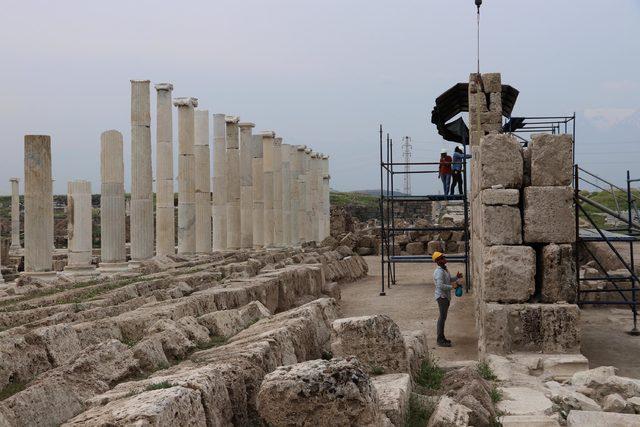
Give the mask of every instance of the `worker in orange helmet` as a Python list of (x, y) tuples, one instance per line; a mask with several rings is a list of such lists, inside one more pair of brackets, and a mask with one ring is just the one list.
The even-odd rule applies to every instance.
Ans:
[(447, 260), (443, 253), (437, 251), (432, 254), (432, 260), (438, 265), (434, 272), (435, 296), (439, 309), (439, 316), (437, 324), (437, 344), (441, 347), (452, 347), (452, 342), (446, 338), (444, 332), (447, 315), (450, 304), (451, 294), (451, 289), (455, 289), (459, 287), (458, 280), (463, 277), (462, 273), (458, 272), (455, 279), (452, 279), (446, 265)]

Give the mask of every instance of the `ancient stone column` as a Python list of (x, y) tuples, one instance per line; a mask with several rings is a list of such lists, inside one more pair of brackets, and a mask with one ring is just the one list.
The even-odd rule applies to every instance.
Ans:
[(11, 243), (10, 250), (15, 252), (21, 250), (20, 232), (20, 211), (19, 188), (19, 178), (11, 178), (10, 180), (12, 192), (11, 203)]
[(311, 222), (311, 240), (316, 241), (317, 243), (319, 236), (319, 223), (318, 219), (319, 201), (318, 176), (319, 178), (318, 169), (318, 152), (310, 152), (310, 175), (311, 179), (310, 192), (311, 210), (310, 208)]
[(282, 168), (282, 246), (291, 246), (291, 193), (290, 178), (291, 174), (290, 161), (290, 150), (291, 146), (287, 144), (282, 144), (281, 148)]
[(299, 201), (300, 201), (298, 213), (299, 229), (299, 239), (301, 243), (308, 241), (308, 230), (309, 228), (307, 207), (308, 203), (308, 181), (307, 183), (308, 173), (307, 169), (308, 167), (308, 156), (306, 152), (307, 147), (303, 145), (297, 146), (297, 154), (300, 160), (300, 173), (298, 178), (299, 190)]
[(241, 228), (240, 233), (240, 248), (249, 249), (253, 247), (253, 195), (252, 164), (254, 148), (253, 143), (252, 129), (255, 125), (253, 123), (243, 122), (238, 125), (240, 129), (240, 147), (239, 149), (240, 161), (240, 224)]
[(264, 206), (263, 199), (264, 185), (263, 180), (264, 176), (263, 163), (263, 147), (261, 135), (253, 135), (252, 140), (252, 173), (253, 205), (252, 222), (253, 220), (252, 232), (253, 248), (256, 249), (262, 248), (264, 243)]
[(51, 193), (50, 206), (51, 214), (46, 216), (48, 223), (48, 236), (52, 249), (52, 253), (55, 253), (55, 223), (54, 206), (54, 202), (53, 191), (55, 179), (52, 179), (50, 184), (51, 188)]
[(313, 240), (313, 236), (312, 229), (313, 231), (312, 214), (312, 171), (311, 167), (312, 165), (311, 158), (312, 150), (306, 147), (305, 152), (304, 160), (305, 182), (306, 186), (305, 199), (305, 241), (309, 241)]
[(283, 196), (282, 192), (283, 188), (282, 159), (282, 138), (276, 137), (274, 140), (273, 159), (274, 195), (274, 243), (278, 246), (284, 246), (283, 217)]
[(152, 258), (154, 250), (154, 230), (151, 144), (150, 127), (150, 97), (148, 80), (131, 80), (131, 214), (130, 221), (131, 259), (135, 266), (139, 261)]
[(175, 253), (175, 217), (173, 155), (172, 95), (173, 86), (168, 83), (161, 83), (154, 86), (157, 92), (157, 119), (156, 168), (156, 256), (163, 256)]
[(214, 114), (213, 119), (214, 141), (213, 159), (214, 167), (213, 188), (213, 206), (212, 210), (213, 222), (213, 246), (214, 250), (227, 250), (227, 225), (226, 204), (227, 200), (226, 179), (226, 122), (224, 114)]
[(323, 240), (330, 235), (330, 186), (329, 163), (329, 156), (323, 154), (322, 161), (322, 168), (323, 188), (322, 192), (323, 200), (323, 219), (324, 227), (321, 240)]
[(227, 249), (240, 249), (241, 231), (240, 204), (240, 180), (239, 135), (239, 130), (238, 126), (239, 118), (234, 116), (228, 116), (226, 119), (226, 176), (227, 198)]
[(196, 214), (195, 218), (196, 250), (197, 253), (212, 253), (212, 245), (211, 212), (212, 207), (211, 200), (211, 182), (209, 136), (209, 110), (195, 110), (195, 143), (194, 147), (195, 163), (195, 192)]
[(39, 276), (44, 279), (54, 278), (56, 274), (52, 271), (52, 250), (50, 230), (53, 212), (52, 207), (51, 147), (50, 136), (42, 135), (25, 135), (25, 153), (24, 160), (25, 186), (24, 205), (25, 221), (24, 274)]
[(264, 210), (263, 233), (263, 243), (264, 247), (272, 247), (274, 244), (274, 232), (275, 228), (274, 219), (274, 144), (275, 132), (268, 131), (262, 134), (263, 154), (263, 196)]
[(128, 270), (126, 252), (125, 198), (124, 183), (123, 135), (115, 129), (101, 133), (101, 254), (100, 271), (106, 273)]
[(299, 243), (299, 224), (298, 219), (299, 215), (299, 183), (298, 183), (300, 168), (300, 160), (298, 156), (298, 146), (289, 146), (290, 164), (290, 192), (291, 196), (290, 209), (290, 243), (292, 247)]
[(67, 204), (68, 261), (65, 270), (66, 273), (74, 276), (88, 276), (96, 274), (95, 268), (92, 264), (92, 225), (91, 182), (82, 180), (68, 182)]
[(178, 174), (178, 254), (193, 254), (196, 250), (195, 223), (196, 218), (195, 197), (195, 177), (194, 136), (194, 109), (198, 104), (198, 99), (189, 97), (185, 98), (176, 98), (173, 103), (178, 109), (178, 137), (179, 143)]

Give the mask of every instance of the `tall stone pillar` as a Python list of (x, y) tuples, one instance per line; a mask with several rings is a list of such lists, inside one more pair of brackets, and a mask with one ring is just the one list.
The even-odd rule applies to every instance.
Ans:
[(293, 145), (289, 147), (290, 163), (290, 192), (291, 196), (290, 211), (290, 245), (295, 247), (299, 242), (299, 225), (298, 221), (299, 205), (299, 183), (298, 183), (300, 167), (300, 160), (298, 154), (298, 147)]
[(178, 254), (193, 254), (196, 250), (195, 223), (196, 219), (195, 196), (195, 168), (194, 145), (194, 109), (198, 104), (198, 99), (189, 97), (185, 98), (176, 98), (173, 103), (178, 109), (178, 137), (179, 141), (178, 174)]
[(52, 248), (52, 253), (56, 252), (55, 251), (55, 223), (54, 206), (54, 202), (53, 191), (55, 179), (52, 179), (50, 183), (51, 191), (51, 195), (49, 207), (50, 207), (51, 213), (50, 215), (47, 215), (48, 227), (48, 238)]
[(228, 116), (226, 119), (226, 176), (227, 198), (227, 249), (240, 249), (241, 233), (240, 204), (240, 180), (239, 135), (239, 130), (238, 126), (239, 118), (234, 116)]
[(291, 192), (290, 179), (291, 175), (290, 150), (291, 146), (287, 144), (282, 144), (281, 150), (282, 164), (282, 233), (283, 237), (282, 244), (284, 246), (291, 246)]
[(330, 185), (329, 162), (329, 156), (323, 154), (322, 161), (322, 167), (323, 189), (322, 193), (323, 199), (323, 219), (324, 227), (322, 236), (322, 240), (323, 240), (330, 235)]
[(16, 251), (20, 251), (22, 247), (20, 239), (20, 211), (19, 188), (19, 178), (11, 178), (10, 180), (12, 192), (11, 203), (11, 243), (10, 250), (15, 252)]
[(263, 195), (264, 189), (263, 150), (262, 135), (253, 135), (252, 140), (252, 167), (253, 211), (252, 218), (253, 224), (252, 228), (253, 236), (253, 248), (256, 249), (262, 248), (264, 244), (264, 208)]
[(65, 270), (66, 273), (74, 276), (88, 276), (96, 274), (95, 268), (92, 264), (92, 225), (91, 182), (82, 180), (68, 182), (67, 204), (68, 261)]
[(306, 220), (305, 222), (306, 214), (305, 202), (306, 200), (306, 176), (304, 167), (305, 163), (305, 152), (306, 146), (302, 145), (298, 145), (296, 148), (297, 183), (298, 189), (297, 219), (298, 223), (297, 234), (297, 242), (301, 244), (305, 240)]
[(211, 181), (209, 135), (209, 110), (197, 110), (195, 113), (195, 143), (194, 147), (195, 163), (195, 198), (196, 208), (195, 223), (196, 253), (212, 253), (212, 245), (211, 212), (212, 207), (211, 200)]
[(241, 230), (240, 247), (244, 249), (249, 249), (253, 247), (253, 182), (252, 163), (254, 151), (253, 144), (252, 128), (256, 125), (252, 123), (245, 122), (239, 123), (240, 131), (240, 147), (239, 149), (240, 161), (240, 222)]
[(156, 168), (156, 255), (163, 256), (175, 253), (175, 206), (174, 197), (173, 144), (172, 101), (172, 94), (173, 86), (168, 83), (161, 83), (154, 86), (157, 92), (157, 119)]
[(274, 181), (274, 243), (278, 246), (284, 246), (283, 219), (283, 196), (282, 192), (283, 188), (282, 159), (282, 138), (276, 137), (274, 140), (273, 159)]
[(307, 146), (303, 146), (302, 165), (302, 173), (300, 182), (302, 187), (301, 204), (303, 208), (302, 219), (301, 223), (302, 229), (302, 235), (301, 237), (303, 242), (307, 242), (311, 240), (311, 212), (310, 214), (311, 205), (310, 190), (311, 186), (310, 163), (310, 155), (311, 151)]
[(130, 230), (131, 242), (131, 260), (135, 263), (152, 257), (154, 250), (154, 231), (151, 145), (150, 126), (150, 96), (148, 80), (131, 80), (131, 218)]
[(262, 133), (263, 155), (263, 196), (264, 210), (263, 233), (263, 243), (264, 247), (270, 247), (274, 246), (274, 232), (275, 228), (274, 217), (274, 145), (275, 133), (271, 131)]
[(124, 183), (123, 135), (115, 129), (101, 133), (101, 254), (100, 271), (106, 273), (128, 270), (126, 252), (125, 198)]
[(213, 217), (213, 246), (214, 250), (227, 250), (227, 222), (226, 205), (227, 201), (226, 178), (226, 122), (224, 114), (214, 114), (213, 118), (214, 140), (214, 154), (213, 201), (212, 215)]
[(25, 243), (24, 274), (39, 276), (44, 279), (54, 278), (56, 273), (52, 271), (52, 249), (50, 230), (53, 212), (52, 207), (51, 145), (50, 136), (42, 135), (25, 135), (25, 154), (24, 158), (25, 188), (24, 202), (25, 216)]

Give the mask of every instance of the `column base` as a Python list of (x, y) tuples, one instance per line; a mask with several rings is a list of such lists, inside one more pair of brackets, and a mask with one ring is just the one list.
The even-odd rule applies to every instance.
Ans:
[(89, 278), (97, 276), (100, 274), (92, 264), (91, 266), (66, 266), (64, 269), (63, 275), (68, 276), (75, 278), (79, 278), (84, 277)]
[(54, 271), (46, 271), (42, 272), (20, 272), (19, 277), (27, 277), (35, 279), (46, 282), (52, 282), (57, 280), (58, 276), (58, 272)]
[[(126, 276), (128, 274), (123, 274), (130, 271), (131, 268), (128, 262), (116, 262), (114, 263), (100, 263), (97, 270), (100, 275), (109, 276), (118, 274)], [(136, 275), (136, 273), (132, 273), (132, 275)]]

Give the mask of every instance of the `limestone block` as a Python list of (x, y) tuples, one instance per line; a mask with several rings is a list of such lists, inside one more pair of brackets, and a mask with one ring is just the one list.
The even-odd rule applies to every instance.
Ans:
[(403, 337), (407, 356), (408, 364), (412, 374), (417, 375), (420, 370), (421, 364), (428, 356), (428, 347), (427, 338), (423, 330), (418, 330), (414, 331), (408, 331), (403, 333)]
[(534, 134), (531, 138), (530, 150), (531, 154), (531, 185), (536, 186), (571, 186), (573, 177), (573, 141), (571, 135), (567, 134), (554, 135), (550, 134)]
[(381, 416), (377, 394), (363, 366), (354, 358), (347, 359), (335, 358), (331, 360), (316, 360), (280, 367), (264, 377), (257, 398), (257, 406), (260, 416), (270, 425), (276, 426), (297, 425), (330, 426), (341, 425), (366, 426), (378, 424)]
[(385, 373), (396, 373), (409, 372), (405, 346), (403, 337), (397, 324), (389, 317), (385, 315), (374, 315), (339, 319), (332, 323), (332, 331), (331, 348), (334, 355), (343, 357), (356, 356), (369, 372), (382, 368)]
[(575, 260), (573, 250), (573, 245), (569, 244), (550, 244), (543, 247), (541, 253), (540, 265), (541, 269), (541, 301), (549, 303), (564, 301), (570, 303), (575, 302), (577, 289)]
[(407, 244), (406, 249), (407, 253), (410, 255), (420, 255), (424, 254), (424, 247), (423, 243), (419, 242), (412, 242)]
[(554, 418), (544, 415), (506, 415), (501, 417), (499, 421), (503, 427), (560, 427), (559, 422)]
[(386, 375), (380, 375), (372, 378), (371, 381), (378, 395), (380, 410), (384, 413), (394, 426), (401, 426), (405, 425), (411, 391), (411, 378), (409, 374), (388, 374)]
[(616, 393), (612, 393), (604, 397), (602, 401), (602, 409), (606, 412), (629, 413), (634, 413), (633, 409), (630, 405), (627, 408), (627, 402), (623, 397)]
[(434, 240), (427, 243), (427, 253), (430, 255), (437, 251), (444, 252), (445, 250), (441, 242), (437, 240)]
[(616, 368), (612, 366), (601, 366), (593, 369), (576, 372), (572, 377), (570, 383), (575, 386), (592, 387), (595, 385), (605, 383), (608, 378), (616, 375)]
[(481, 191), (481, 198), (482, 204), (487, 205), (504, 205), (517, 206), (519, 202), (520, 197), (519, 190), (515, 189), (498, 189), (490, 188)]
[(59, 366), (76, 357), (81, 350), (80, 342), (74, 329), (68, 324), (58, 324), (35, 329), (33, 333), (43, 345), (46, 349), (48, 358), (54, 366)]
[(567, 418), (567, 427), (603, 426), (628, 427), (637, 427), (640, 423), (640, 415), (611, 413), (609, 412), (585, 411), (574, 411), (576, 410), (570, 412)]
[(598, 411), (603, 410), (597, 402), (581, 393), (577, 392), (569, 386), (564, 386), (555, 381), (550, 381), (544, 384), (546, 388), (545, 395), (549, 398), (564, 411), (568, 412), (571, 410), (585, 410)]
[(576, 238), (575, 219), (575, 210), (573, 198), (573, 190), (569, 187), (527, 187), (524, 191), (524, 241), (528, 243), (574, 243)]
[(521, 188), (523, 180), (523, 166), (522, 149), (515, 137), (505, 134), (490, 134), (483, 137), (480, 142), (480, 149), (481, 153), (478, 174), (480, 189), (485, 189), (490, 188), (495, 185), (501, 185), (505, 188)]
[(484, 93), (499, 93), (502, 91), (501, 78), (501, 73), (481, 73), (482, 82), (484, 87)]
[(629, 399), (627, 399), (627, 404), (633, 409), (636, 414), (640, 414), (640, 397), (633, 397)]
[(442, 396), (438, 402), (428, 422), (427, 427), (438, 427), (469, 426), (469, 414), (471, 410), (462, 405), (458, 404), (453, 400), (446, 396)]
[(519, 351), (530, 352), (565, 353), (574, 353), (578, 351), (580, 343), (579, 324), (579, 310), (577, 306), (572, 304), (503, 304), (487, 303), (481, 305), (479, 347), (482, 353), (506, 354)]
[(91, 425), (185, 425), (194, 426), (207, 424), (204, 408), (202, 404), (202, 396), (200, 391), (185, 387), (177, 386), (164, 389), (146, 391), (132, 397), (114, 401), (104, 406), (99, 406), (92, 408), (69, 421), (65, 426)]
[(531, 415), (550, 411), (553, 405), (552, 401), (545, 396), (541, 391), (526, 387), (505, 387), (500, 390), (503, 392), (503, 398), (497, 405), (498, 410), (504, 413), (516, 415)]
[(482, 288), (482, 300), (488, 302), (500, 302), (507, 303), (527, 301), (535, 291), (536, 256), (533, 248), (526, 246), (491, 246), (484, 249), (483, 253)]
[(490, 206), (482, 205), (480, 212), (481, 221), (481, 235), (483, 244), (488, 246), (495, 245), (510, 245), (522, 243), (522, 230), (520, 210), (516, 207), (512, 206)]

